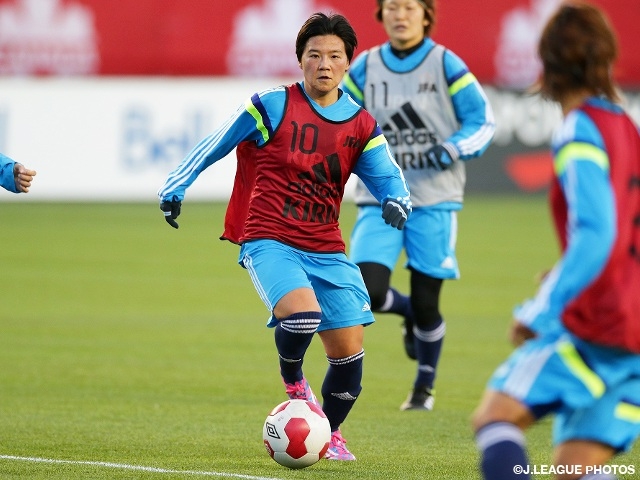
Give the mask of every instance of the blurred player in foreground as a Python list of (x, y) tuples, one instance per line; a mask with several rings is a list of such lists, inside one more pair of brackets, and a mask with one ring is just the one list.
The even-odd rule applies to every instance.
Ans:
[(33, 178), (36, 174), (36, 171), (26, 168), (21, 164), (0, 153), (0, 185), (7, 190), (14, 193), (28, 193)]
[[(408, 357), (417, 360), (417, 370), (412, 390), (400, 409), (405, 410), (432, 410), (435, 399), (434, 380), (445, 334), (445, 325), (439, 305), (443, 280), (460, 278), (455, 249), (457, 234), (457, 212), (462, 208), (466, 176), (464, 162), (480, 156), (488, 147), (495, 130), (492, 110), (480, 85), (461, 59), (431, 39), (430, 34), (435, 22), (435, 0), (377, 0), (376, 17), (383, 25), (390, 41), (362, 53), (354, 62), (343, 82), (345, 90), (369, 111), (378, 121), (410, 186), (414, 211), (403, 232), (387, 230), (378, 215), (379, 204), (360, 181), (357, 186), (356, 199), (359, 209), (357, 221), (351, 236), (350, 257), (361, 269), (374, 311), (395, 313), (404, 316), (404, 343)], [(411, 271), (410, 298), (390, 287), (390, 278), (403, 248), (407, 257), (407, 268)]]
[(609, 469), (593, 469), (606, 463), (617, 453), (629, 449), (640, 433), (640, 136), (636, 125), (616, 102), (619, 98), (611, 74), (617, 51), (615, 34), (599, 9), (584, 3), (572, 2), (561, 5), (543, 30), (538, 51), (544, 68), (539, 88), (542, 95), (560, 103), (564, 118), (552, 141), (555, 177), (550, 194), (550, 202), (562, 256), (543, 281), (535, 297), (516, 309), (510, 338), (518, 348), (495, 372), (473, 419), (484, 479), (530, 479), (523, 430), (547, 414), (554, 413), (554, 464), (559, 467), (557, 479), (613, 479)]
[(408, 188), (401, 171), (391, 155), (385, 138), (373, 117), (338, 87), (351, 61), (357, 42), (355, 31), (343, 16), (316, 13), (300, 29), (296, 42), (296, 53), (305, 81), (256, 93), (221, 127), (199, 143), (171, 174), (158, 192), (167, 223), (175, 227), (186, 189), (204, 169), (225, 156), (236, 146), (238, 165), (234, 187), (226, 216), (223, 238), (241, 245), (239, 263), (247, 269), (259, 295), (271, 313), (268, 326), (274, 328), (281, 373), (288, 396), (318, 402), (302, 373), (304, 354), (317, 331), (323, 343), (329, 365), (322, 387), (323, 409), (331, 423), (332, 439), (326, 458), (334, 460), (354, 460), (339, 429), (361, 392), (364, 326), (374, 322), (366, 289), (358, 267), (347, 259), (338, 220), (345, 185), (351, 173), (358, 175), (382, 204), (378, 214), (393, 227), (402, 228), (411, 211)]

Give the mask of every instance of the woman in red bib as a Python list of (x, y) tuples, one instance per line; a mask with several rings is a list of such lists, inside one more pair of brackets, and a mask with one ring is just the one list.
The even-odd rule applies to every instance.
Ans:
[(367, 292), (358, 267), (347, 259), (338, 221), (345, 184), (352, 173), (359, 176), (382, 205), (381, 215), (391, 227), (402, 229), (411, 211), (408, 188), (401, 171), (390, 154), (386, 140), (374, 118), (338, 87), (350, 63), (357, 42), (355, 32), (343, 16), (316, 13), (301, 28), (296, 41), (296, 53), (305, 81), (259, 92), (250, 97), (222, 126), (200, 142), (170, 175), (159, 191), (160, 205), (169, 224), (175, 227), (186, 189), (204, 169), (225, 156), (235, 148), (238, 164), (234, 187), (226, 217), (223, 238), (241, 245), (239, 264), (247, 269), (258, 293), (271, 314), (268, 326), (274, 328), (281, 374), (288, 396), (318, 402), (302, 372), (303, 356), (317, 331), (328, 359), (328, 369), (321, 388), (323, 409), (331, 424), (332, 438), (326, 458), (333, 460), (355, 460), (355, 456), (347, 449), (339, 427), (346, 418), (361, 390), (364, 326), (374, 322)]

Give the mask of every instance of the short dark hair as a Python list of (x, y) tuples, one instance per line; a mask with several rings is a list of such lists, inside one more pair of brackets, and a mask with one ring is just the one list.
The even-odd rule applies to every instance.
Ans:
[(614, 101), (620, 99), (611, 74), (611, 68), (618, 54), (618, 49), (615, 34), (606, 17), (597, 7), (581, 2), (571, 2), (561, 6), (549, 20), (543, 30), (538, 47), (538, 53), (543, 65), (543, 72), (535, 89), (545, 97), (558, 101), (571, 91), (584, 88), (596, 95), (603, 95)]
[(339, 14), (330, 14), (328, 15), (318, 12), (311, 15), (301, 28), (296, 39), (296, 54), (298, 61), (301, 61), (302, 55), (309, 39), (316, 36), (332, 35), (336, 35), (344, 42), (345, 50), (349, 63), (352, 60), (357, 43), (357, 37), (354, 30), (346, 18)]
[[(425, 18), (428, 20), (429, 24), (424, 27), (424, 37), (429, 37), (436, 23), (435, 0), (416, 0), (423, 8), (425, 12)], [(382, 7), (385, 0), (377, 0), (377, 7), (375, 13), (375, 18), (380, 22), (382, 22)]]

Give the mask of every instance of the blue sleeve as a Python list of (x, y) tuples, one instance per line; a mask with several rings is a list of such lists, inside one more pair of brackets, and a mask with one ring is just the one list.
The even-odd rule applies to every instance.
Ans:
[(491, 106), (480, 84), (461, 59), (451, 51), (446, 50), (444, 56), (444, 69), (454, 111), (460, 128), (449, 137), (444, 143), (454, 146), (461, 160), (467, 160), (478, 157), (488, 148), (495, 132), (495, 120)]
[(583, 112), (573, 112), (564, 122), (562, 130), (554, 141), (554, 168), (567, 202), (568, 212), (568, 231), (567, 246), (562, 256), (542, 284), (534, 300), (526, 305), (515, 315), (521, 322), (538, 332), (547, 332), (561, 329), (560, 318), (568, 303), (578, 296), (599, 275), (606, 264), (614, 244), (616, 232), (615, 198), (609, 175), (609, 161), (601, 135), (591, 120)]
[(381, 202), (387, 197), (408, 199), (409, 195), (409, 188), (401, 170), (394, 159), (388, 147), (388, 144), (379, 126), (376, 126), (376, 128), (354, 168), (354, 172), (363, 182), (376, 199)]
[(285, 99), (286, 94), (282, 88), (278, 88), (255, 94), (218, 128), (198, 143), (178, 166), (169, 175), (163, 186), (159, 189), (158, 194), (161, 201), (166, 200), (183, 201), (186, 190), (204, 170), (217, 161), (225, 157), (242, 141), (252, 140), (260, 144), (266, 142), (273, 133), (283, 118)]
[(16, 162), (4, 155), (0, 153), (0, 186), (11, 192), (15, 193), (19, 193), (16, 187), (15, 183), (15, 179), (13, 171)]
[(368, 56), (368, 50), (358, 55), (352, 63), (349, 69), (345, 75), (341, 84), (341, 88), (353, 98), (360, 106), (364, 106), (364, 92), (363, 92), (366, 76), (366, 60)]

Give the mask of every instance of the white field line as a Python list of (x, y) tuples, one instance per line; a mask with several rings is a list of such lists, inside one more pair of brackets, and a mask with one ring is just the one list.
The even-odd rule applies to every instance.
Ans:
[(234, 478), (248, 480), (281, 480), (274, 477), (263, 477), (248, 475), (231, 473), (207, 471), (185, 470), (178, 470), (144, 466), (132, 465), (108, 462), (94, 461), (79, 461), (16, 456), (10, 455), (0, 455), (0, 460), (9, 460), (39, 463), (55, 464), (86, 465), (109, 468), (149, 472), (168, 474), (180, 474), (190, 476), (200, 476), (217, 477)]

